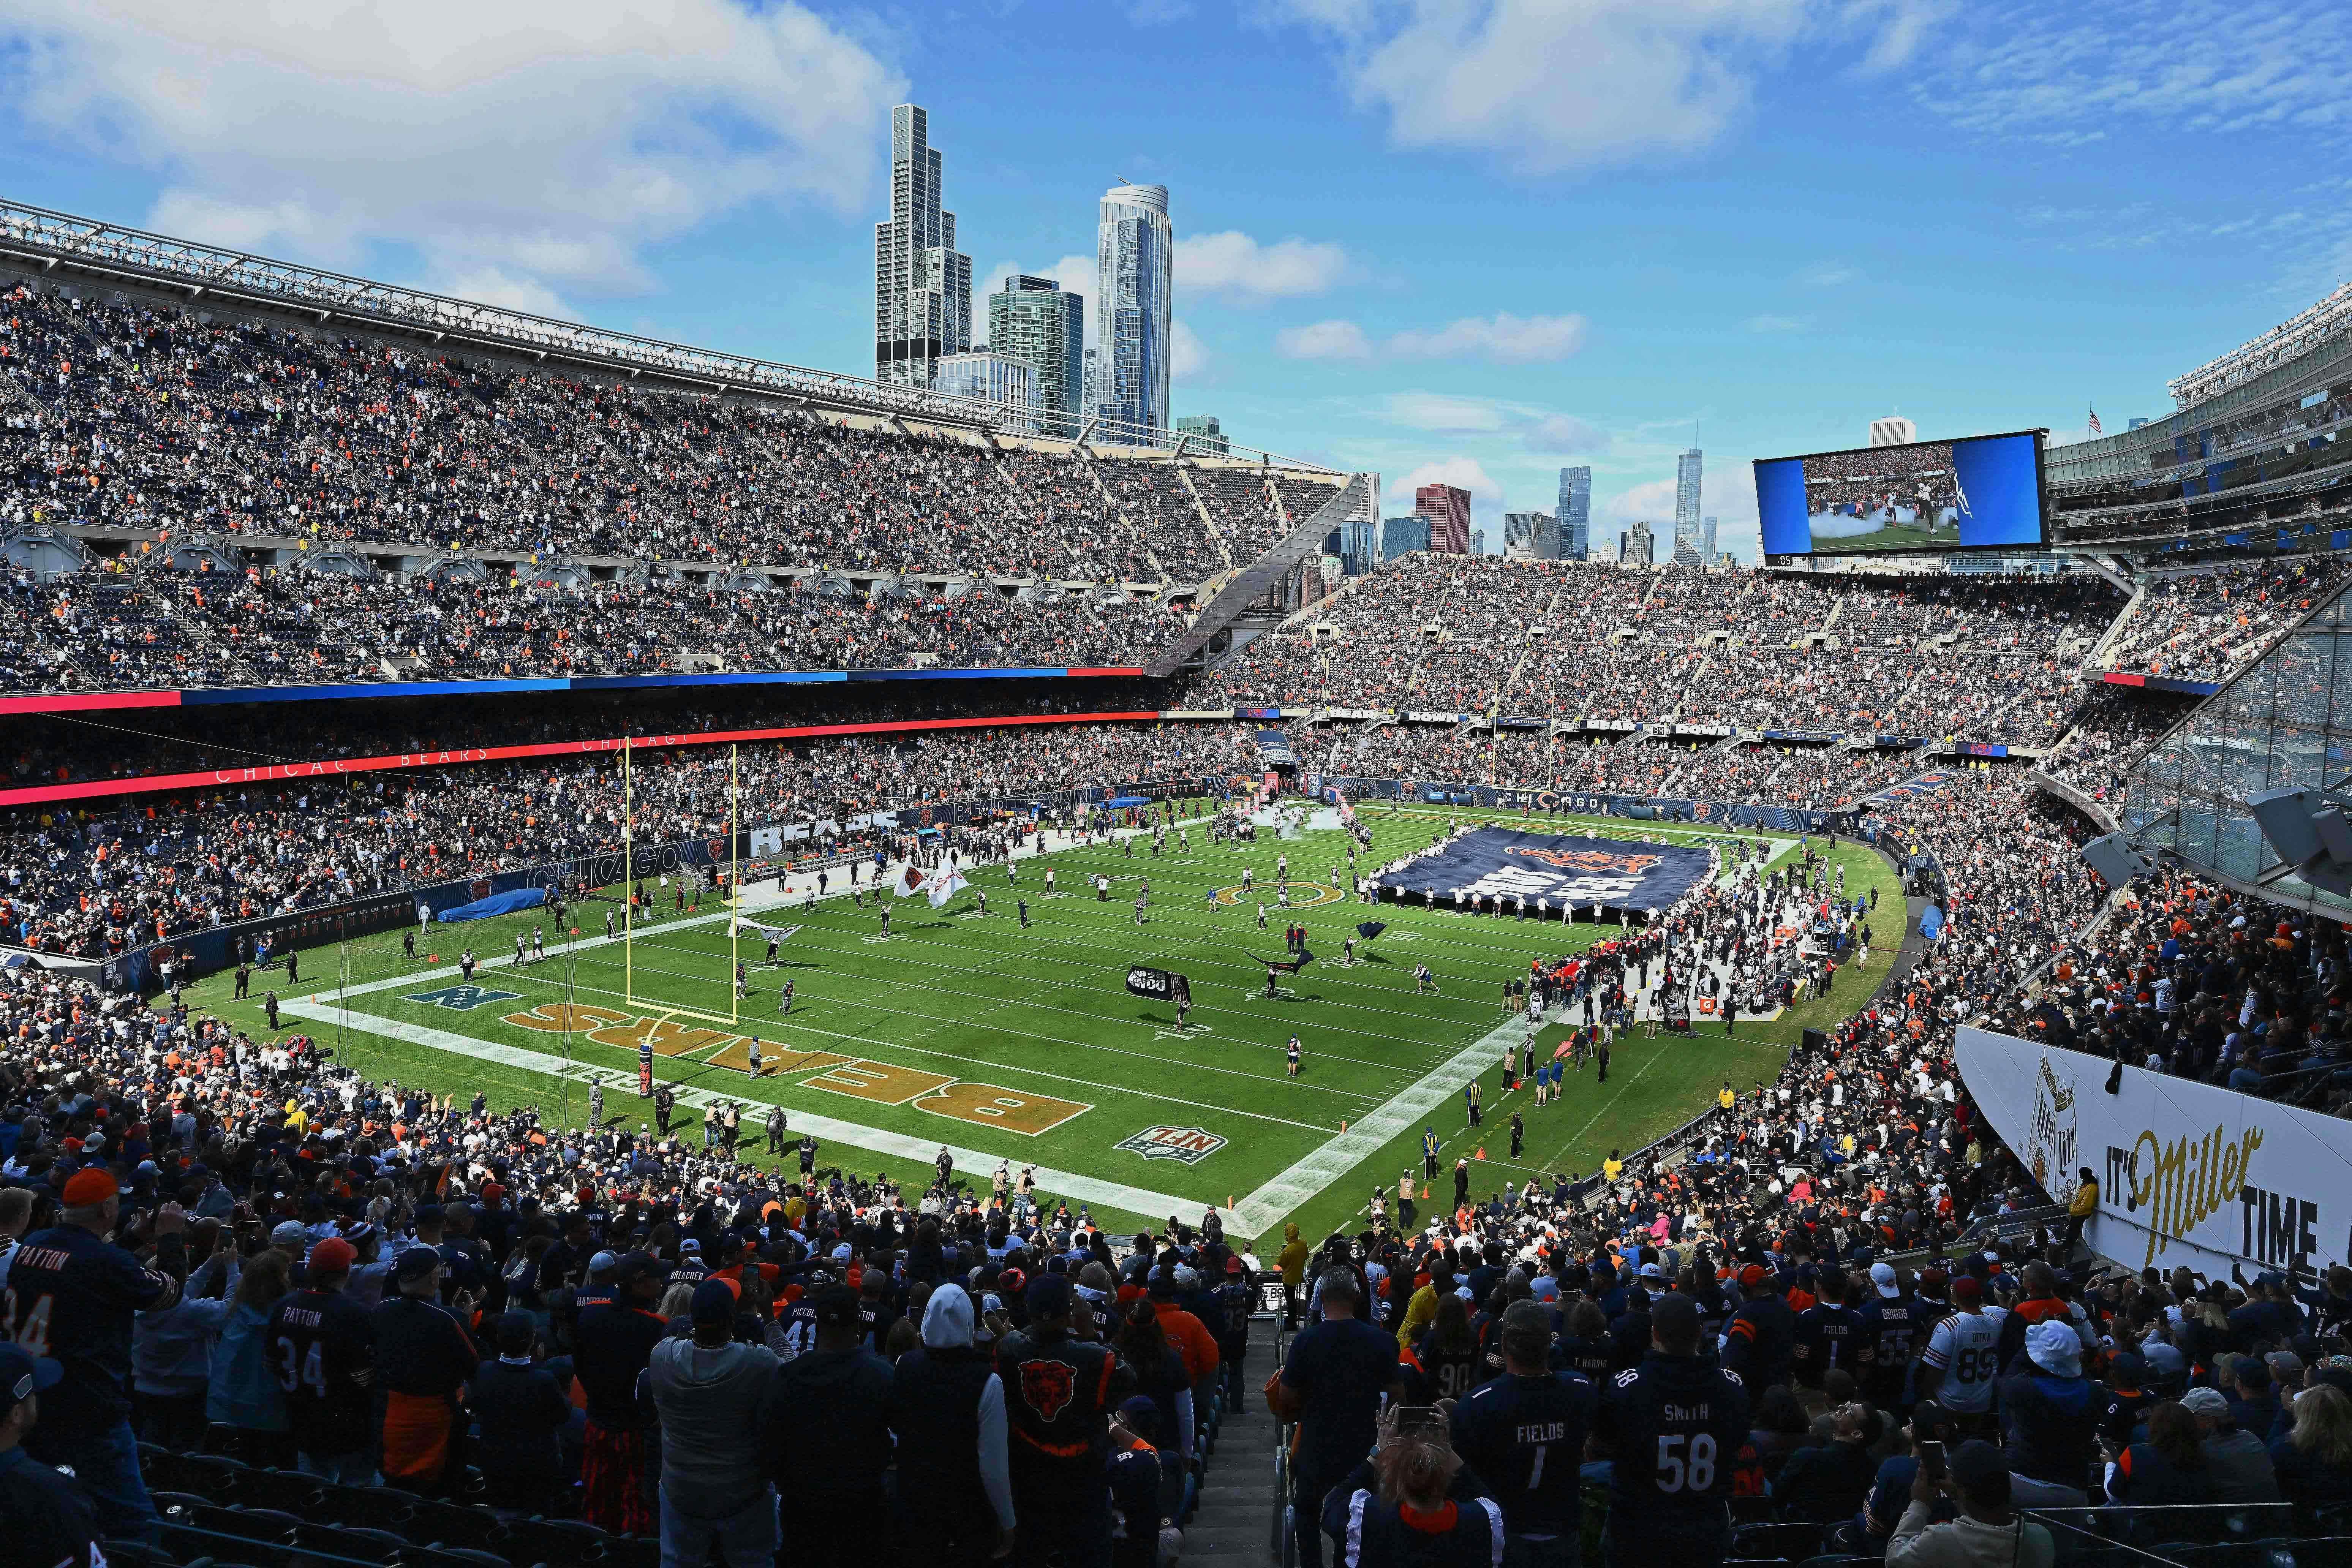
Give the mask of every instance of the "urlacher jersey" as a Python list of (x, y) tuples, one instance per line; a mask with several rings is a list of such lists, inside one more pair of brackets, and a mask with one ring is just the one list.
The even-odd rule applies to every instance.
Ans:
[(1687, 1357), (1650, 1352), (1637, 1367), (1619, 1373), (1601, 1389), (1595, 1430), (1612, 1453), (1612, 1518), (1639, 1521), (1646, 1551), (1654, 1548), (1658, 1532), (1685, 1532), (1710, 1539), (1726, 1527), (1734, 1465), (1748, 1430), (1749, 1398), (1747, 1386), (1737, 1373)]
[(272, 1310), (265, 1348), (269, 1368), (285, 1394), (289, 1423), (299, 1452), (326, 1458), (368, 1451), (372, 1440), (373, 1326), (369, 1312), (340, 1292), (305, 1291), (282, 1297)]

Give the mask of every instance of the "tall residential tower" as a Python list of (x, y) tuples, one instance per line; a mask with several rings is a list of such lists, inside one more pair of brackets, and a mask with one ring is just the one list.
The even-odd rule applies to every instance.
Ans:
[(1678, 457), (1675, 504), (1675, 539), (1696, 539), (1701, 523), (1703, 453), (1695, 447), (1683, 451)]
[(1003, 290), (989, 297), (989, 346), (993, 353), (1025, 362), (1032, 369), (1039, 429), (1049, 436), (1076, 437), (1084, 415), (1084, 299), (1077, 293), (1063, 290), (1055, 279), (1018, 274), (1007, 279)]
[(1105, 193), (1098, 208), (1098, 280), (1096, 305), (1093, 415), (1117, 426), (1098, 437), (1111, 443), (1149, 441), (1168, 430), (1172, 314), (1172, 238), (1167, 187), (1155, 184), (1120, 184)]
[(1428, 484), (1418, 487), (1415, 493), (1415, 513), (1429, 521), (1428, 548), (1433, 553), (1463, 555), (1471, 552), (1470, 531), (1471, 495), (1465, 489), (1444, 484)]
[(1559, 558), (1570, 561), (1583, 561), (1590, 558), (1589, 525), (1591, 477), (1590, 466), (1560, 468), (1556, 517), (1559, 532)]
[(906, 103), (892, 109), (891, 218), (876, 226), (876, 379), (929, 388), (935, 379), (939, 358), (971, 349), (971, 260), (956, 248), (955, 215), (941, 208), (941, 154), (929, 144), (926, 110)]

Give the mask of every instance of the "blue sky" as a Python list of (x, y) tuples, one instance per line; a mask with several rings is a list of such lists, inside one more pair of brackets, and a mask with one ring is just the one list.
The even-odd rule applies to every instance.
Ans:
[(2168, 410), (2163, 382), (2294, 312), (2352, 272), (2352, 179), (2339, 153), (2352, 120), (2352, 26), (2333, 5), (2128, 1), (2099, 7), (1927, 0), (1166, 0), (851, 6), (628, 0), (182, 5), (159, 0), (16, 0), (0, 18), (0, 192), (16, 199), (711, 346), (833, 369), (871, 371), (871, 224), (886, 214), (887, 108), (922, 102), (974, 268), (1082, 271), (1090, 262), (1095, 197), (1118, 178), (1168, 184), (1179, 238), (1177, 414), (1215, 413), (1247, 443), (1382, 475), (1392, 513), (1429, 478), (1466, 484), (1495, 550), (1503, 510), (1551, 506), (1561, 464), (1595, 468), (1595, 531), (1671, 514), (1675, 452), (1696, 433), (1708, 459), (1706, 509), (1753, 559), (1752, 458), (1860, 444), (1870, 417), (1899, 410), (1929, 437), (2047, 426), (2062, 439)]

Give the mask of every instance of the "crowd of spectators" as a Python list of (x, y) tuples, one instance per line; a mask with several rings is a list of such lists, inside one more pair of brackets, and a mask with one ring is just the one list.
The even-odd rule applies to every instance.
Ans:
[[(272, 1463), (296, 1457), (326, 1485), (373, 1480), (446, 1494), (471, 1458), (491, 1505), (663, 1536), (680, 1562), (774, 1550), (776, 1459), (817, 1420), (848, 1479), (868, 1559), (933, 1561), (959, 1541), (1025, 1540), (1033, 1554), (1125, 1538), (1150, 1563), (1202, 1406), (1235, 1384), (1258, 1259), (1213, 1217), (1116, 1245), (1068, 1209), (940, 1168), (898, 1184), (736, 1159), (734, 1147), (601, 1118), (584, 1126), (358, 1079), (299, 1038), (267, 1041), (32, 971), (0, 975), (0, 1023), (21, 1046), (0, 1068), (0, 1177), (33, 1200), (0, 1202), (18, 1304), (68, 1232), (130, 1248), (130, 1288), (89, 1311), (29, 1445), (36, 1458), (75, 1463), (87, 1521), (123, 1535), (145, 1527), (124, 1468), (159, 1468), (209, 1418)], [(1861, 1008), (1661, 1150), (1585, 1172), (1462, 1163), (1450, 1207), (1406, 1174), (1431, 1215), (1284, 1247), (1272, 1263), (1317, 1321), (1293, 1343), (1276, 1387), (1315, 1436), (1291, 1463), (1300, 1521), (1381, 1563), (1379, 1529), (1451, 1496), (1473, 1527), (1524, 1537), (1575, 1530), (1581, 1486), (1516, 1489), (1494, 1435), (1496, 1396), (1580, 1404), (1561, 1466), (1602, 1455), (1611, 1527), (1723, 1556), (1730, 1509), (1825, 1549), (1910, 1562), (1920, 1540), (2019, 1508), (2212, 1500), (2270, 1506), (2302, 1531), (2352, 1494), (2352, 1405), (2337, 1409), (2352, 1279), (2227, 1281), (2080, 1271), (2062, 1231), (1897, 1270), (1876, 1254), (1952, 1242), (1969, 1220), (2037, 1200), (1957, 1082), (1952, 1031), (1971, 1018), (2335, 1110), (2348, 1100), (2341, 937), (2297, 916), (2168, 876), (2097, 927), (2104, 892), (2079, 867), (2080, 820), (2039, 798), (2023, 770), (1976, 768), (1887, 809), (1874, 826), (1884, 845), (1934, 853), (1945, 931)], [(1815, 845), (1775, 866), (1738, 846), (1721, 889), (1554, 980), (1563, 1016), (1601, 990), (1603, 1017), (1678, 969), (1768, 984), (1826, 986), (1874, 921), (1891, 942), (1903, 914), (1847, 899)], [(1085, 731), (1066, 758), (1024, 731), (820, 753), (801, 790), (887, 789), (890, 778), (1034, 781), (1047, 753), (1076, 777), (1206, 759), (1137, 752), (1246, 730)], [(424, 1401), (352, 1396), (332, 1447), (313, 1406), (279, 1397), (267, 1325), (338, 1289), (371, 1318), (377, 1384)], [(1000, 1475), (955, 1401), (1027, 1421), (1010, 1390), (1037, 1342), (1098, 1370), (1102, 1390), (1055, 1427), (1083, 1463)], [(1718, 1379), (1717, 1479), (1677, 1499), (1650, 1486), (1658, 1391)], [(651, 789), (652, 808), (690, 831), (709, 824), (724, 774), (680, 752)], [(569, 780), (508, 778), (483, 794), (517, 795), (557, 832), (610, 802), (568, 796)], [(1381, 1394), (1458, 1401), (1435, 1431), (1376, 1426)], [(1948, 1441), (1956, 1496), (1914, 1486), (1918, 1438)], [(2120, 1511), (2102, 1528), (2151, 1542), (2184, 1539), (2194, 1521)], [(1834, 908), (1834, 944), (1798, 943), (1788, 909)], [(1133, 1437), (1155, 1456), (1146, 1485), (1110, 1466)], [(583, 1387), (584, 1410), (514, 1387), (540, 1377)], [(933, 1510), (949, 1474), (971, 1483), (954, 1519)], [(1675, 767), (1728, 754), (1625, 744)], [(725, 1405), (732, 1468), (701, 1436)], [(2184, 1491), (2149, 1484), (2161, 1460), (2194, 1472)], [(417, 1361), (417, 1322), (453, 1349)], [(803, 773), (759, 772), (779, 803)], [(82, 1348), (119, 1331), (119, 1360)]]
[(2128, 771), (2168, 729), (2197, 706), (2200, 700), (2190, 696), (2104, 685), (2093, 688), (2072, 717), (2074, 725), (2063, 744), (2041, 764), (2043, 772), (2079, 789), (2095, 800), (2113, 803), (2119, 800)]
[[(1, 519), (438, 547), (453, 543), (563, 554), (704, 563), (1158, 582), (1145, 542), (1086, 470), (1092, 466), (1118, 493), (1129, 471), (1161, 470), (1138, 459), (1084, 461), (625, 385), (600, 385), (509, 366), (142, 304), (114, 303), (20, 285), (0, 296), (0, 364), (48, 416), (13, 416), (0, 431)], [(1273, 542), (1274, 502), (1264, 474), (1245, 469), (1202, 489), (1201, 508), (1154, 507), (1149, 531), (1168, 572), (1213, 570), (1218, 532), (1246, 560)], [(1337, 487), (1285, 477), (1285, 504), (1310, 511)]]
[[(187, 931), (383, 891), (522, 868), (620, 848), (625, 837), (617, 754), (478, 765), (278, 784), (249, 784), (81, 811), (23, 810), (0, 826), (0, 942), (66, 955), (97, 958)], [(725, 747), (687, 747), (631, 753), (636, 842), (656, 844), (709, 837), (730, 823), (835, 824), (929, 803), (1039, 795), (1108, 783), (1225, 777), (1257, 764), (1255, 739), (1243, 728), (1173, 724), (947, 730), (814, 742), (753, 742), (731, 760)]]
[(2106, 654), (2108, 667), (2198, 679), (2225, 680), (2270, 647), (2284, 631), (2345, 580), (2346, 566), (2342, 556), (2323, 555), (2161, 578), (2148, 588), (2147, 597)]
[[(2022, 772), (1972, 771), (1891, 808), (1876, 827), (1887, 847), (1932, 851), (1949, 922), (1863, 1010), (1799, 1047), (1771, 1081), (1723, 1089), (1720, 1108), (1656, 1151), (1582, 1172), (1454, 1169), (1452, 1205), (1405, 1173), (1394, 1231), (1378, 1197), (1370, 1230), (1329, 1238), (1302, 1269), (1325, 1324), (1361, 1317), (1403, 1349), (1395, 1387), (1408, 1399), (1471, 1391), (1433, 1446), (1444, 1473), (1469, 1470), (1509, 1535), (1577, 1529), (1568, 1497), (1534, 1500), (1494, 1482), (1495, 1420), (1582, 1407), (1567, 1429), (1606, 1458), (1610, 1534), (1638, 1523), (1645, 1548), (1687, 1561), (1824, 1554), (1918, 1563), (1972, 1561), (1995, 1525), (2023, 1543), (2012, 1562), (2060, 1562), (2114, 1539), (2139, 1544), (2342, 1531), (2352, 1498), (2352, 1270), (2244, 1279), (2082, 1266), (2073, 1244), (2095, 1199), (2095, 1173), (2050, 1178), (2074, 1217), (1945, 1257), (1969, 1223), (2027, 1210), (2044, 1199), (1958, 1086), (1954, 1028), (1969, 1019), (2339, 1112), (2352, 1108), (2341, 934), (2323, 923), (2167, 873), (2100, 925), (2103, 890), (2079, 868), (2080, 820), (2039, 800)], [(1379, 1508), (1425, 1504), (1389, 1481), (1388, 1467), (1413, 1456), (1384, 1432), (1370, 1472), (1349, 1443), (1300, 1455), (1302, 1509), (1343, 1545), (1363, 1538)], [(1737, 1471), (1697, 1500), (1651, 1485), (1650, 1440), (1687, 1446), (1695, 1435), (1633, 1390), (1738, 1392), (1739, 1413), (1709, 1439)], [(1691, 910), (1652, 952), (1672, 971), (1743, 946), (1738, 911)], [(1562, 1363), (1591, 1379), (1591, 1394), (1557, 1393)], [(1926, 1247), (1927, 1263), (1895, 1267), (1883, 1254)], [(1922, 1475), (1930, 1439), (1951, 1479)], [(1424, 1226), (1408, 1205), (1416, 1192), (1439, 1212)], [(2254, 1510), (2227, 1528), (2214, 1503)], [(1602, 989), (1626, 973), (1598, 964)]]
[(469, 567), (423, 576), (357, 576), (328, 571), (227, 573), (96, 570), (41, 582), (17, 574), (0, 605), (0, 689), (58, 691), (422, 678), (457, 679), (630, 673), (716, 668), (744, 670), (998, 667), (1139, 668), (1182, 632), (1191, 616), (1166, 600), (1116, 592), (1032, 587), (1010, 593), (983, 583), (928, 589), (910, 584), (857, 591), (844, 579), (807, 576), (767, 591), (714, 591), (666, 576), (645, 585), (486, 574)]
[(1987, 739), (2044, 746), (2063, 733), (2080, 663), (2123, 602), (2096, 577), (1989, 582), (1937, 576), (1735, 573), (1669, 567), (1644, 574), (1578, 563), (1412, 555), (1358, 582), (1310, 620), (1255, 642), (1192, 683), (1187, 700), (1618, 719)]
[[(753, 1120), (736, 1103), (694, 1089), (608, 1116), (601, 1086), (555, 1108), (497, 1106), (358, 1077), (303, 1036), (264, 1041), (181, 1007), (154, 1009), (38, 971), (0, 973), (0, 1018), (15, 1044), (0, 1074), (0, 1450), (70, 1468), (0, 1468), (15, 1561), (93, 1564), (92, 1536), (116, 1541), (111, 1555), (179, 1552), (227, 1518), (191, 1498), (247, 1476), (245, 1504), (300, 1510), (310, 1552), (374, 1552), (388, 1536), (352, 1527), (407, 1526), (450, 1549), (502, 1543), (538, 1561), (620, 1560), (621, 1536), (657, 1537), (662, 1564), (796, 1563), (1032, 1562), (1157, 1560), (1215, 1402), (1238, 1393), (1257, 1283), (1215, 1224), (1120, 1243), (1012, 1170), (957, 1171), (950, 1156), (871, 1178), (834, 1166), (814, 1137)], [(1084, 1361), (1057, 1400), (1022, 1396), (1024, 1362)]]

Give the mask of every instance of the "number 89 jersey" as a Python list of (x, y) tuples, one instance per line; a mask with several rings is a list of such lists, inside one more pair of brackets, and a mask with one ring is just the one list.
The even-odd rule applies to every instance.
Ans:
[(1612, 1507), (1620, 1516), (1636, 1518), (1654, 1528), (1722, 1526), (1736, 1459), (1748, 1433), (1748, 1389), (1737, 1374), (1691, 1357), (1650, 1352), (1638, 1367), (1619, 1373), (1603, 1385), (1595, 1430), (1612, 1454)]

